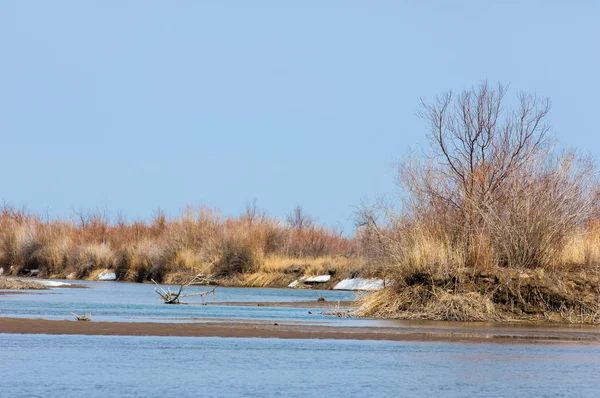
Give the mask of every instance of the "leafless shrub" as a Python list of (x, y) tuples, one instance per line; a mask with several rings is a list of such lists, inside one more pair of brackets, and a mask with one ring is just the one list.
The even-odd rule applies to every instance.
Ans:
[(292, 229), (298, 230), (302, 230), (309, 227), (313, 225), (313, 220), (310, 216), (306, 214), (301, 206), (297, 205), (294, 209), (293, 212), (286, 217), (286, 220)]
[[(524, 284), (519, 276), (512, 275), (513, 270), (529, 277), (525, 271), (532, 269), (555, 273), (566, 272), (574, 268), (588, 272), (587, 278), (590, 282), (598, 271), (592, 259), (600, 259), (600, 252), (593, 249), (596, 242), (600, 242), (599, 215), (598, 174), (591, 160), (572, 151), (559, 152), (550, 144), (546, 120), (549, 110), (549, 100), (526, 94), (519, 94), (516, 109), (505, 105), (506, 87), (501, 85), (494, 88), (484, 83), (457, 96), (450, 91), (430, 103), (423, 102), (422, 115), (429, 124), (430, 151), (422, 156), (409, 156), (397, 167), (398, 182), (407, 194), (399, 212), (384, 202), (359, 209), (357, 238), (363, 254), (370, 261), (385, 265), (384, 273), (395, 280), (395, 286), (369, 299), (365, 314), (421, 319), (486, 320), (500, 319), (491, 304), (501, 303), (512, 311), (535, 314), (578, 311), (588, 318), (597, 312), (598, 290), (593, 283), (580, 285), (563, 275), (559, 278), (539, 278)], [(560, 281), (561, 290), (547, 289), (548, 280)]]
[(586, 232), (586, 226), (595, 215), (596, 189), (598, 183), (595, 168), (590, 159), (581, 157), (573, 152), (565, 152), (557, 155), (547, 155), (528, 165), (512, 176), (494, 202), (490, 204), (480, 213), (485, 222), (500, 264), (507, 266), (533, 268), (537, 267), (552, 268), (560, 267), (561, 254), (570, 240), (574, 238), (582, 239)]
[(586, 224), (597, 214), (597, 172), (591, 161), (571, 151), (557, 154), (548, 143), (546, 118), (550, 107), (549, 100), (522, 93), (518, 95), (518, 106), (514, 109), (505, 106), (506, 86), (500, 85), (494, 88), (484, 82), (480, 86), (456, 95), (449, 91), (431, 103), (423, 102), (421, 115), (430, 125), (428, 136), (432, 150), (422, 158), (410, 156), (398, 166), (398, 181), (408, 194), (400, 214), (390, 211), (390, 206), (379, 206), (378, 211), (386, 221), (385, 225), (377, 224), (373, 208), (361, 210), (360, 238), (370, 243), (369, 250), (377, 252), (389, 261), (410, 268), (423, 265), (423, 261), (415, 262), (415, 253), (421, 253), (420, 258), (431, 258), (424, 251), (425, 247), (433, 245), (439, 253), (452, 253), (444, 258), (424, 261), (441, 265), (459, 262), (474, 269), (498, 264), (515, 267), (551, 267), (571, 237), (583, 232)]
[(262, 258), (262, 253), (255, 248), (248, 240), (236, 238), (234, 236), (230, 236), (221, 243), (219, 259), (214, 263), (213, 271), (216, 276), (231, 276), (237, 274), (251, 273), (255, 272), (259, 269)]

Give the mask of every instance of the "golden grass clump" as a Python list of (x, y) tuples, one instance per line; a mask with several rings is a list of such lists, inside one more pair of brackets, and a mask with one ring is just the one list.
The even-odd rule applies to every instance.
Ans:
[(506, 318), (498, 309), (489, 296), (482, 295), (476, 292), (460, 293), (456, 294), (444, 291), (433, 292), (422, 286), (415, 286), (399, 292), (393, 288), (388, 288), (365, 297), (361, 302), (361, 306), (357, 312), (360, 316), (369, 317), (414, 320), (467, 321), (481, 321), (485, 322), (506, 320)]
[(165, 274), (162, 279), (162, 283), (166, 284), (170, 284), (179, 285), (188, 283), (191, 280), (195, 278), (198, 274), (189, 269), (178, 269), (176, 270), (170, 271)]
[(499, 321), (504, 319), (491, 299), (476, 292), (454, 294), (443, 291), (435, 296), (435, 300), (424, 308), (424, 319), (450, 321)]
[(89, 243), (80, 247), (80, 260), (94, 264), (94, 268), (113, 268), (117, 260), (116, 255), (110, 244), (102, 242), (104, 243)]
[(159, 281), (162, 279), (166, 270), (164, 254), (164, 247), (157, 241), (149, 239), (144, 239), (133, 243), (122, 248), (120, 252), (120, 260), (116, 270), (117, 278), (124, 280), (136, 282), (143, 282), (152, 279)]
[(465, 264), (466, 256), (463, 249), (452, 245), (450, 239), (443, 237), (437, 237), (419, 228), (410, 228), (403, 232), (404, 239), (394, 243), (394, 256), (399, 259), (404, 259), (399, 265), (398, 272), (403, 273), (407, 272), (411, 274), (418, 272), (426, 272), (430, 274), (438, 274), (447, 275), (453, 272), (457, 268)]
[(180, 251), (175, 252), (173, 262), (173, 267), (177, 269), (201, 271), (205, 267), (206, 263), (201, 253), (192, 249), (185, 248)]
[(581, 233), (571, 237), (567, 241), (560, 255), (555, 264), (555, 268), (577, 269), (578, 268), (595, 268), (600, 270), (600, 223), (595, 222), (591, 224)]
[(85, 243), (76, 248), (76, 253), (73, 257), (73, 261), (72, 268), (74, 268), (76, 273), (79, 278), (84, 278), (93, 275), (95, 270), (112, 269), (116, 267), (117, 261), (117, 255), (108, 243)]
[(13, 267), (16, 271), (20, 271), (24, 268), (35, 249), (36, 233), (36, 229), (34, 223), (30, 221), (16, 220), (10, 218), (4, 215), (0, 219), (0, 249), (2, 252), (2, 258), (7, 268)]
[(45, 290), (49, 288), (42, 283), (35, 281), (19, 279), (11, 279), (0, 277), (0, 289), (11, 290)]
[(260, 267), (260, 271), (266, 273), (284, 273), (299, 276), (311, 276), (327, 274), (333, 274), (341, 278), (345, 278), (350, 276), (354, 272), (359, 273), (362, 269), (360, 263), (357, 259), (345, 256), (338, 256), (304, 257), (296, 257), (273, 254), (265, 257), (264, 261)]
[(282, 286), (286, 286), (294, 280), (295, 278), (288, 275), (284, 273), (276, 272), (257, 272), (250, 274), (244, 274), (235, 279), (233, 284), (237, 286), (250, 287), (263, 287)]
[(219, 257), (215, 262), (212, 269), (214, 275), (220, 277), (232, 276), (238, 274), (248, 274), (258, 271), (263, 260), (264, 254), (261, 249), (255, 246), (248, 236), (244, 236), (242, 231), (237, 231), (228, 233), (219, 246)]

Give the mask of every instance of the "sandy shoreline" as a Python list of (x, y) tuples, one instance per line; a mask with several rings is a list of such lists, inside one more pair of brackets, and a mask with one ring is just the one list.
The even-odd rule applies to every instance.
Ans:
[(326, 339), (376, 340), (399, 341), (433, 341), (515, 343), (575, 342), (600, 344), (600, 330), (588, 329), (582, 331), (557, 329), (477, 327), (471, 328), (464, 326), (440, 327), (436, 326), (382, 327), (352, 327), (309, 325), (279, 322), (253, 321), (237, 321), (217, 320), (208, 322), (194, 323), (106, 322), (81, 322), (61, 320), (28, 319), (14, 318), (0, 318), (0, 333), (71, 335), (149, 336), (225, 337), (234, 338)]

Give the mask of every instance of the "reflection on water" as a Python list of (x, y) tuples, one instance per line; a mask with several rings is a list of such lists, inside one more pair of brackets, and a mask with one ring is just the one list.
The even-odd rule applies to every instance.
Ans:
[(143, 337), (17, 335), (0, 335), (2, 358), (0, 362), (0, 392), (6, 397), (59, 396), (66, 398), (86, 396), (87, 398), (113, 396), (133, 397), (262, 396), (378, 396), (584, 396), (597, 396), (597, 386), (600, 369), (600, 347), (591, 345), (537, 345), (429, 343), (410, 343), (358, 341)]
[[(327, 321), (339, 322), (333, 318), (319, 315), (317, 310), (311, 316), (306, 309), (298, 308), (239, 307), (232, 306), (164, 305), (154, 290), (154, 285), (142, 284), (107, 282), (73, 282), (86, 285), (91, 288), (85, 289), (62, 288), (43, 291), (31, 291), (32, 294), (12, 294), (0, 296), (0, 316), (54, 319), (72, 319), (71, 312), (82, 313), (91, 312), (95, 321), (173, 321), (184, 318), (264, 319)], [(222, 302), (271, 302), (316, 301), (320, 295), (331, 302), (351, 300), (355, 299), (355, 293), (339, 291), (325, 291), (282, 289), (238, 288), (219, 287), (216, 291), (216, 298), (209, 296), (208, 301), (215, 300)], [(188, 287), (186, 293), (208, 291), (207, 287)], [(188, 297), (189, 303), (201, 303), (200, 297)]]

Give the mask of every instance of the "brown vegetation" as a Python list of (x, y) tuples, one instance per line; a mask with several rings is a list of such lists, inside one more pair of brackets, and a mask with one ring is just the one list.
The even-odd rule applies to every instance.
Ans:
[(398, 168), (398, 180), (408, 196), (399, 212), (382, 202), (375, 208), (365, 208), (360, 212), (361, 225), (358, 236), (366, 260), (383, 267), (387, 275), (395, 281), (394, 286), (365, 299), (362, 311), (363, 315), (410, 319), (477, 320), (525, 319), (548, 319), (592, 323), (600, 322), (600, 304), (598, 230), (598, 191), (597, 172), (590, 160), (571, 151), (555, 151), (548, 139), (545, 120), (549, 110), (549, 101), (525, 94), (519, 95), (516, 109), (509, 108), (504, 100), (506, 88), (500, 84), (495, 88), (484, 83), (457, 96), (450, 92), (436, 99), (432, 104), (424, 103), (422, 116), (428, 121), (431, 152), (421, 158), (408, 157)]
[(169, 219), (159, 211), (151, 222), (111, 222), (103, 214), (81, 214), (67, 220), (45, 220), (38, 216), (7, 206), (0, 208), (0, 266), (7, 275), (29, 275), (32, 271), (42, 277), (65, 277), (73, 272), (75, 277), (94, 279), (101, 270), (107, 269), (115, 271), (118, 280), (141, 282), (155, 280), (159, 282), (182, 283), (199, 274), (211, 275), (210, 282), (248, 286), (284, 286), (298, 277), (326, 273), (335, 274), (341, 278), (361, 267), (354, 259), (352, 241), (334, 230), (318, 226), (298, 207), (294, 214), (305, 220), (301, 225), (290, 224), (267, 217), (253, 205), (248, 207), (246, 214), (236, 218), (222, 218), (216, 211), (206, 208), (188, 208), (180, 217)]
[(43, 284), (39, 282), (29, 280), (17, 279), (11, 279), (0, 277), (0, 290), (44, 290), (49, 288)]
[(169, 219), (159, 211), (151, 222), (110, 222), (104, 215), (81, 213), (69, 220), (46, 220), (8, 206), (0, 207), (0, 267), (9, 275), (26, 275), (34, 271), (45, 277), (63, 277), (73, 273), (79, 278), (93, 278), (103, 269), (113, 270), (119, 280), (142, 282), (153, 281), (182, 284), (201, 274), (210, 283), (237, 286), (282, 287), (303, 276), (332, 275), (327, 287), (347, 277), (375, 277), (393, 281), (391, 286), (364, 299), (359, 313), (365, 316), (397, 318), (472, 321), (538, 319), (587, 323), (600, 323), (600, 193), (597, 171), (591, 160), (572, 151), (557, 151), (548, 136), (549, 100), (521, 93), (513, 108), (506, 102), (506, 86), (492, 87), (486, 83), (457, 95), (449, 92), (423, 105), (421, 116), (428, 122), (431, 150), (422, 157), (408, 157), (397, 167), (398, 182), (407, 194), (398, 211), (386, 202), (360, 209), (355, 235), (351, 240), (332, 229), (320, 227), (298, 205), (284, 222), (266, 216), (252, 202), (241, 217), (225, 218), (209, 208), (188, 208), (180, 217)]

